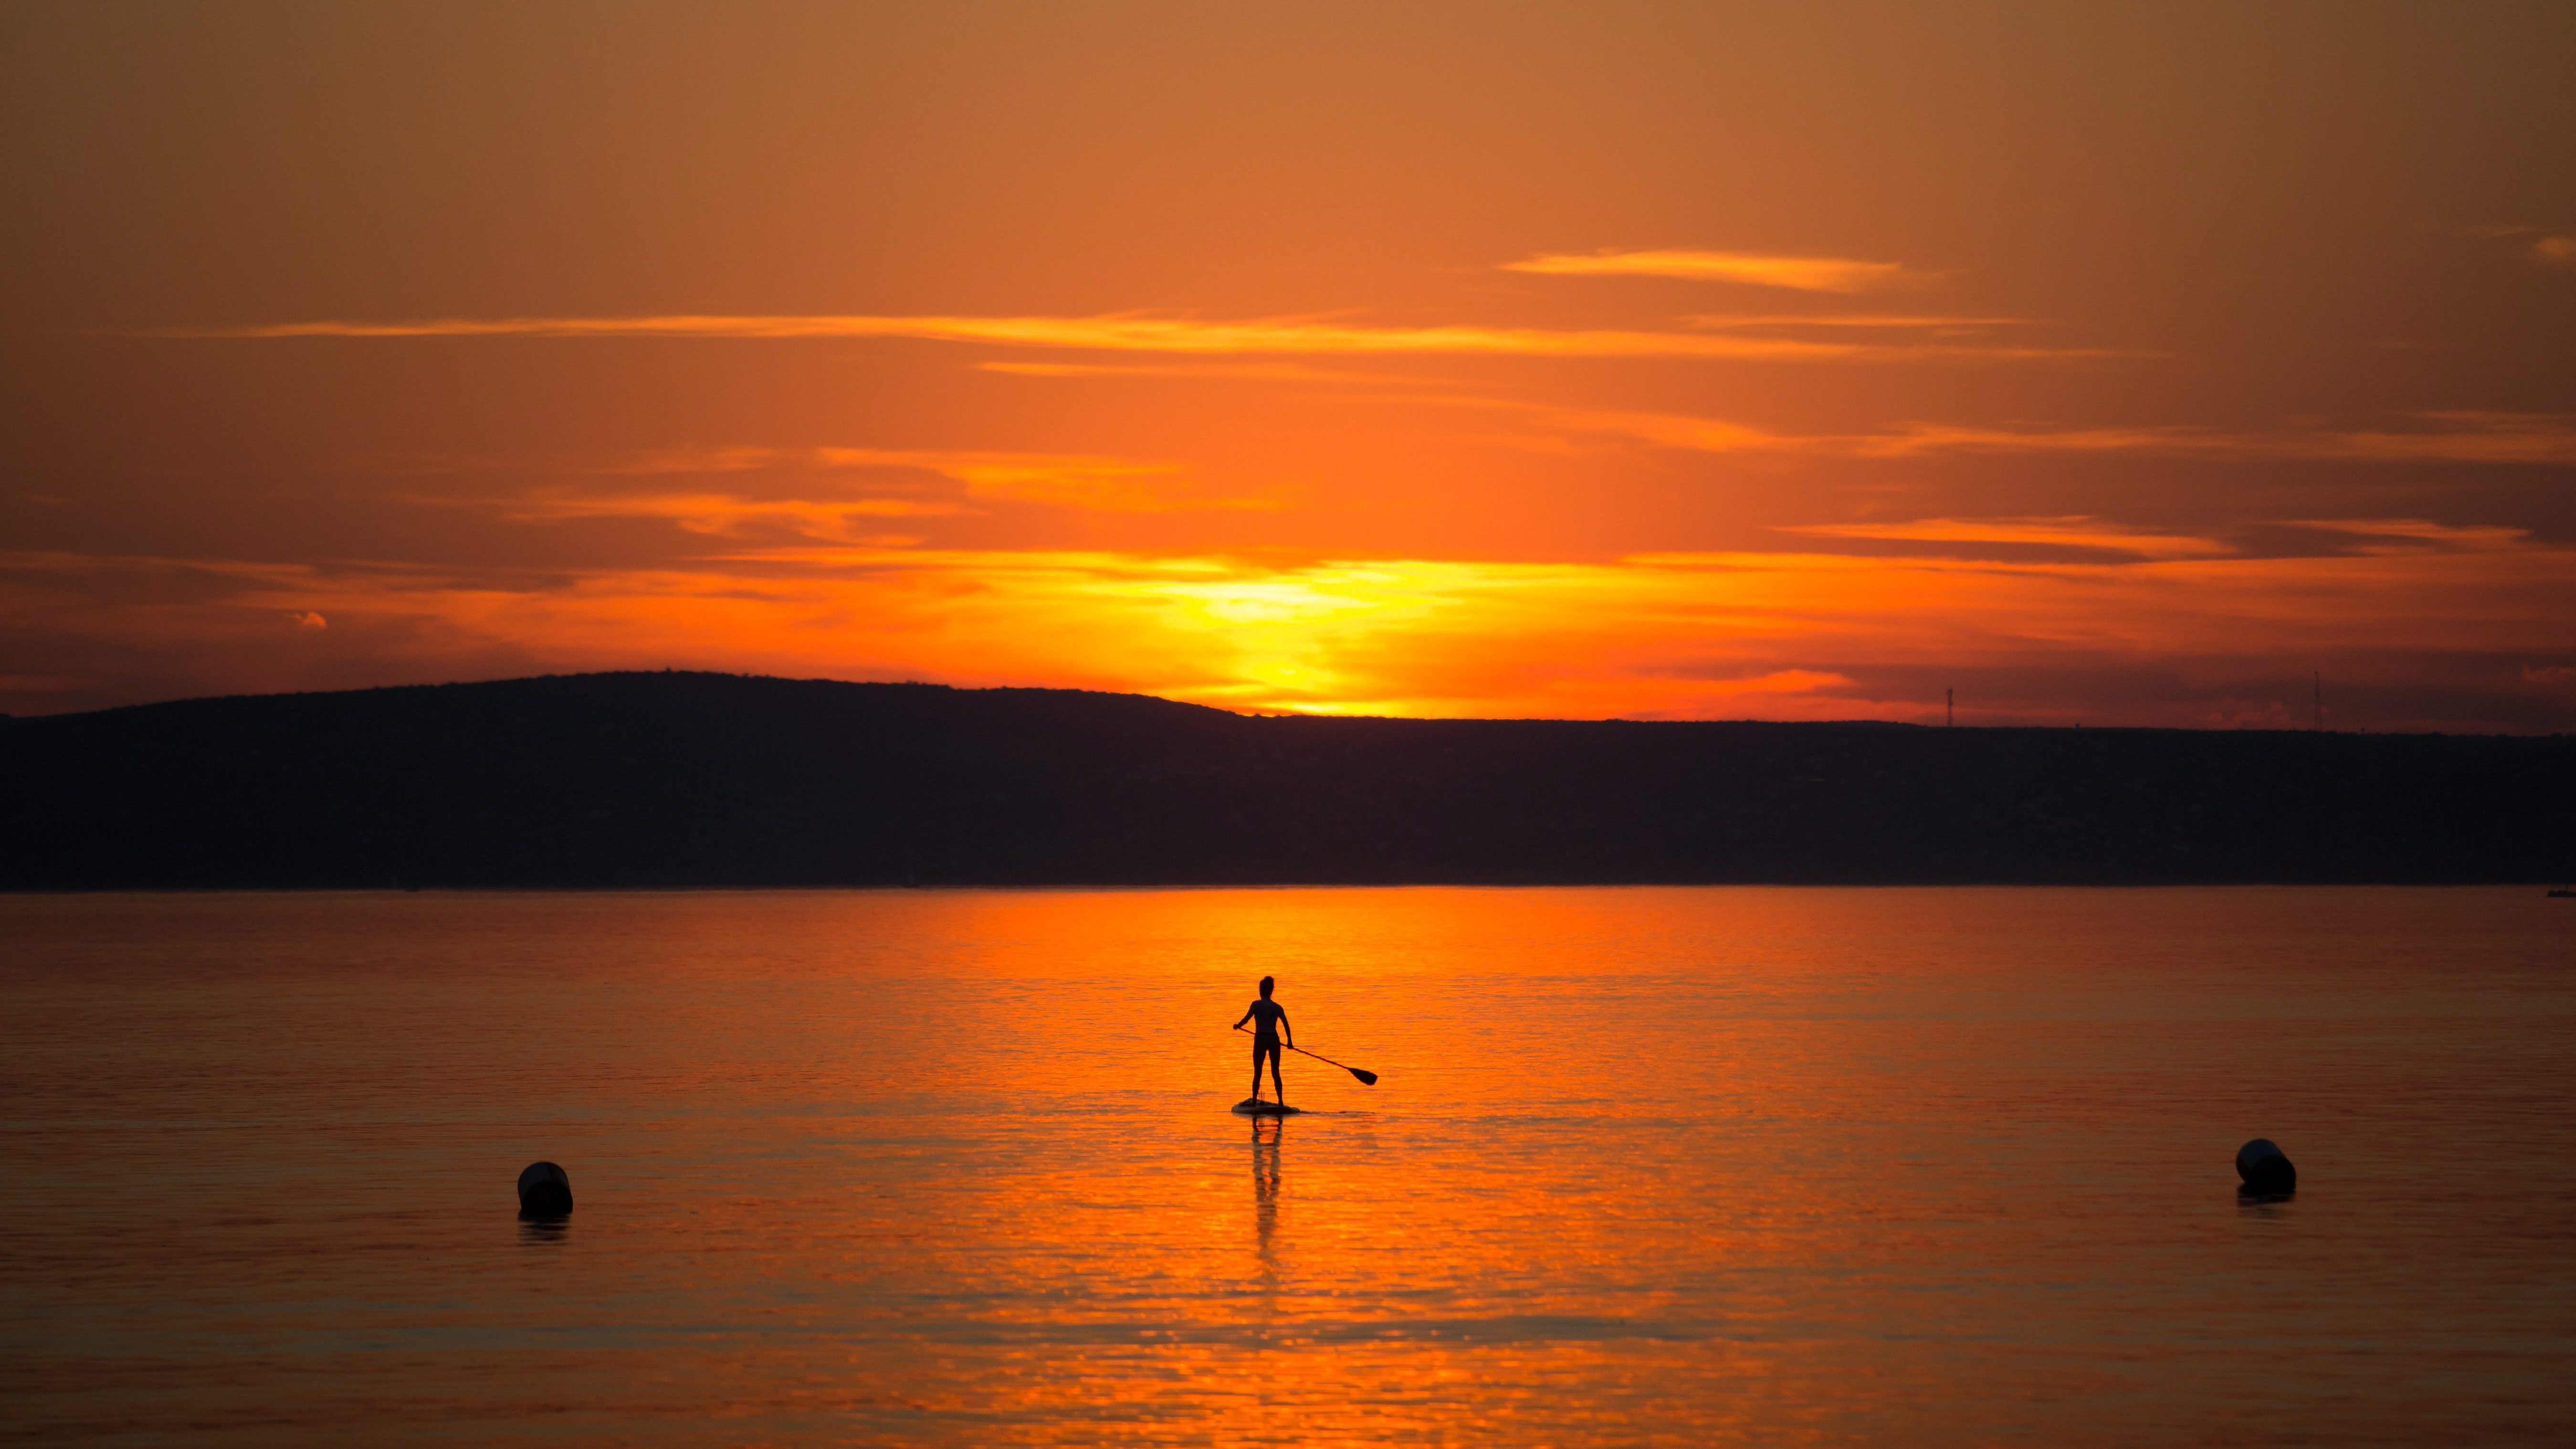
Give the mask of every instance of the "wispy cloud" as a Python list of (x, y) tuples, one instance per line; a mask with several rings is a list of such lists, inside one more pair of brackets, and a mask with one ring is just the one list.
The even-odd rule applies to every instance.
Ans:
[[(857, 520), (952, 515), (963, 511), (960, 505), (946, 501), (885, 498), (830, 500), (752, 497), (722, 492), (636, 492), (592, 493), (540, 490), (504, 500), (465, 500), (467, 506), (485, 506), (502, 517), (523, 522), (613, 518), (664, 519), (694, 533), (736, 537), (763, 527), (782, 527), (810, 539), (861, 542)], [(883, 543), (879, 536), (865, 541)]]
[(1504, 270), (1558, 276), (1639, 276), (1747, 284), (1819, 292), (1847, 294), (1879, 289), (1916, 278), (1899, 264), (1832, 257), (1811, 257), (1684, 249), (1654, 249), (1572, 254), (1546, 254), (1503, 265)]
[(570, 338), (814, 339), (895, 338), (1033, 348), (1205, 355), (1473, 355), (1578, 358), (1650, 358), (1796, 361), (2013, 360), (2116, 356), (2102, 350), (1993, 345), (1871, 343), (1662, 331), (1537, 329), (1476, 326), (1378, 327), (1295, 319), (1224, 321), (1133, 314), (1090, 317), (709, 316), (465, 319), (382, 322), (328, 320), (235, 327), (158, 329), (159, 336), (245, 339)]
[(1688, 415), (1576, 409), (1462, 396), (1443, 400), (1459, 406), (1502, 408), (1523, 414), (1540, 426), (1568, 432), (1616, 434), (1671, 448), (1718, 453), (1771, 453), (1878, 459), (1900, 459), (1949, 454), (2125, 454), (2233, 460), (2279, 459), (2392, 463), (2441, 463), (2576, 466), (2576, 418), (2558, 414), (2447, 412), (2412, 415), (2417, 427), (2349, 430), (2313, 429), (2241, 432), (2162, 426), (2071, 428), (2010, 428), (1914, 422), (1871, 433), (1790, 435), (1723, 420)]
[[(1095, 512), (1156, 513), (1204, 510), (1264, 510), (1278, 506), (1269, 498), (1206, 495), (1171, 463), (1094, 455), (845, 447), (718, 446), (651, 450), (595, 463), (581, 470), (599, 476), (718, 475), (751, 472), (875, 471), (925, 474), (961, 486), (965, 499), (1035, 503)], [(867, 496), (850, 498), (766, 497), (737, 492), (573, 489), (550, 487), (503, 499), (459, 500), (524, 520), (600, 517), (665, 517), (696, 533), (737, 534), (757, 525), (780, 525), (817, 539), (849, 539), (855, 518), (948, 516), (973, 511), (952, 498)]]
[(2088, 515), (2051, 517), (2014, 517), (1971, 519), (1938, 518), (1900, 522), (1839, 523), (1786, 526), (1776, 531), (1811, 537), (1908, 542), (2031, 545), (2088, 550), (2147, 558), (2211, 557), (2235, 552), (2230, 545), (2209, 536), (2139, 530)]
[(1969, 331), (1994, 327), (2044, 325), (2029, 318), (1882, 314), (1817, 315), (1773, 314), (1701, 314), (1683, 319), (1691, 326), (1710, 329), (1851, 329)]
[[(2176, 533), (2140, 528), (2088, 515), (2050, 517), (1935, 518), (1903, 521), (1869, 521), (1781, 526), (1774, 531), (1805, 537), (1966, 545), (2018, 544), (2077, 549), (2154, 560), (2206, 559), (2239, 554), (2245, 550), (2212, 534)], [(2341, 535), (2348, 540), (2335, 551), (2346, 555), (2391, 555), (2443, 552), (2505, 553), (2529, 547), (2529, 530), (2502, 526), (2448, 524), (2419, 518), (2351, 518), (2266, 521), (2268, 525)]]
[(2452, 411), (2413, 415), (2418, 427), (2403, 429), (2290, 429), (2250, 433), (2168, 427), (2016, 430), (1917, 424), (1861, 441), (1864, 456), (1895, 456), (1939, 452), (2112, 452), (2217, 457), (2307, 459), (2365, 462), (2442, 462), (2562, 465), (2576, 463), (2576, 421), (2564, 415)]
[(1292, 363), (1220, 363), (1128, 364), (985, 361), (974, 364), (977, 370), (1007, 375), (1043, 378), (1169, 378), (1317, 384), (1356, 384), (1396, 383), (1418, 386), (1429, 379), (1392, 373), (1354, 371)]
[(941, 470), (965, 483), (970, 497), (1042, 503), (1093, 511), (1147, 513), (1204, 510), (1268, 510), (1278, 507), (1276, 500), (1250, 497), (1218, 497), (1199, 494), (1169, 465), (1093, 459), (1072, 462), (1054, 459), (1017, 460), (1002, 454), (989, 458), (958, 461)]
[(2512, 225), (2483, 225), (2458, 228), (2457, 234), (2485, 241), (2513, 243), (2527, 248), (2528, 256), (2546, 265), (2576, 267), (2576, 235), (2547, 233), (2537, 226), (2516, 224)]
[(2403, 553), (2434, 549), (2458, 552), (2499, 552), (2524, 547), (2529, 537), (2529, 530), (2493, 525), (2450, 525), (2418, 518), (2287, 520), (2289, 526), (2356, 537), (2367, 541), (2348, 546), (2348, 553)]

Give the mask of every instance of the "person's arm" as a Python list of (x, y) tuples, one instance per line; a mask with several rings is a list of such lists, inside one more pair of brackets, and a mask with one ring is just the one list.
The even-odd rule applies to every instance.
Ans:
[(1235, 1023), (1231, 1029), (1239, 1029), (1248, 1021), (1252, 1019), (1254, 1013), (1249, 1007), (1242, 1017)]
[(1279, 1010), (1279, 1021), (1284, 1040), (1286, 1045), (1293, 1048), (1293, 1029), (1290, 1028), (1287, 1015), (1283, 1007)]

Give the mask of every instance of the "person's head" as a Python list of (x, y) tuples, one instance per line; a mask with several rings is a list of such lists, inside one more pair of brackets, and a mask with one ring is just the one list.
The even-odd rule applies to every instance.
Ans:
[(1259, 993), (1262, 998), (1267, 999), (1271, 997), (1273, 992), (1275, 983), (1274, 978), (1265, 975), (1259, 982)]

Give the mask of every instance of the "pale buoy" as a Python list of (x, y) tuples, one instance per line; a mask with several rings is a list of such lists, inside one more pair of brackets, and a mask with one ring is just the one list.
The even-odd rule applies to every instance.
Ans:
[(559, 1217), (570, 1214), (573, 1204), (568, 1175), (562, 1167), (550, 1161), (538, 1161), (523, 1169), (517, 1184), (521, 1216), (526, 1217)]
[(2268, 1139), (2256, 1138), (2242, 1145), (2234, 1161), (2245, 1191), (2264, 1194), (2289, 1194), (2296, 1190), (2296, 1169), (2277, 1145)]

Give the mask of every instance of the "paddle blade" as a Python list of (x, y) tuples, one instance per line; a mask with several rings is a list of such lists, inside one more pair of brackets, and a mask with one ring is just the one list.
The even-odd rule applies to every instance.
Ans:
[(1344, 1068), (1360, 1082), (1365, 1085), (1375, 1085), (1378, 1080), (1378, 1074), (1355, 1068)]

